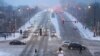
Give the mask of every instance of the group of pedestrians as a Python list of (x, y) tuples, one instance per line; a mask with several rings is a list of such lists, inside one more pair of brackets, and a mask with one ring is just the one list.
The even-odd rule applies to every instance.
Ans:
[[(58, 56), (64, 56), (64, 52), (61, 47), (60, 47), (58, 51), (57, 52)], [(34, 51), (34, 54), (35, 52), (34, 56), (38, 56), (38, 50), (36, 48)]]
[[(58, 56), (64, 56), (64, 52), (62, 48), (60, 47), (58, 51), (57, 52)], [(82, 54), (82, 48), (79, 48), (79, 54)]]

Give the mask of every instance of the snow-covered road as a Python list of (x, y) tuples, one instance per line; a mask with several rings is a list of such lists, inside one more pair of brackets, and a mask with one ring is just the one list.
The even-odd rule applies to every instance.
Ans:
[(75, 28), (76, 26), (79, 31), (82, 37), (87, 39), (90, 40), (95, 40), (100, 41), (100, 36), (93, 37), (93, 32), (91, 31), (87, 28), (88, 29), (83, 28), (84, 26), (73, 16), (67, 12), (64, 13), (67, 15), (68, 19), (70, 19), (72, 21), (78, 21), (78, 23), (71, 22), (75, 25)]
[[(26, 30), (33, 25), (35, 27), (33, 28), (38, 27), (36, 26), (40, 23), (38, 23), (40, 20), (40, 16), (41, 18), (40, 14), (46, 11), (42, 11), (38, 13), (34, 16), (24, 25), (20, 27), (17, 31), (18, 32), (21, 28), (24, 32)], [(13, 33), (9, 36), (7, 36), (6, 40), (5, 39), (4, 37), (0, 37), (0, 41), (5, 41), (9, 40), (13, 40), (21, 37), (20, 33)]]
[[(22, 52), (23, 48), (25, 47), (24, 45), (20, 46), (19, 45), (18, 46), (11, 46), (11, 45), (9, 45), (9, 42), (4, 42), (4, 41), (7, 41), (7, 40), (13, 40), (18, 38), (22, 36), (19, 33), (12, 33), (12, 36), (8, 36), (8, 38), (6, 40), (2, 38), (0, 39), (1, 43), (0, 43), (0, 56), (19, 56), (20, 53)], [(29, 27), (31, 27), (33, 25), (33, 28), (31, 29), (33, 33), (36, 30), (39, 24), (40, 21), (41, 21), (41, 14), (44, 13), (45, 11), (43, 11), (36, 14), (35, 16), (31, 18), (32, 19), (25, 24), (26, 24), (21, 27), (20, 29), (18, 29), (18, 32), (21, 28), (23, 31), (28, 30)], [(30, 39), (30, 37), (22, 40), (22, 41), (26, 42), (25, 41), (28, 41)], [(16, 34), (14, 35), (14, 34)], [(31, 35), (31, 34), (30, 34)], [(14, 37), (15, 36), (15, 37)], [(3, 42), (2, 41), (3, 41)]]
[[(95, 40), (100, 41), (100, 36), (93, 37), (93, 32), (87, 28), (88, 29), (83, 28), (84, 26), (80, 23), (82, 22), (80, 22), (73, 16), (69, 13), (68, 12), (64, 12), (64, 14), (66, 14), (69, 20), (74, 21), (78, 21), (78, 23), (71, 22), (75, 25), (74, 26), (79, 30), (81, 36), (86, 39), (91, 40)], [(51, 21), (53, 24), (59, 37), (61, 38), (60, 35), (59, 27), (60, 27), (58, 23), (57, 17), (55, 13), (55, 17), (52, 17), (52, 13), (51, 12), (50, 17)]]
[(55, 28), (56, 29), (57, 37), (59, 37), (61, 40), (60, 33), (60, 28), (59, 30), (60, 27), (58, 23), (57, 15), (55, 13), (53, 18), (52, 16), (52, 13), (50, 13), (50, 18), (51, 22)]

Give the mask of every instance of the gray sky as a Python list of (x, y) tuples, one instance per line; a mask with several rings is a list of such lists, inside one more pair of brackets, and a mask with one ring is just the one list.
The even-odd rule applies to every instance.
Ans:
[(51, 7), (55, 5), (59, 4), (59, 0), (5, 0), (5, 3), (6, 1), (9, 5), (10, 4), (14, 6), (25, 5), (35, 6), (34, 5), (44, 6), (48, 6)]

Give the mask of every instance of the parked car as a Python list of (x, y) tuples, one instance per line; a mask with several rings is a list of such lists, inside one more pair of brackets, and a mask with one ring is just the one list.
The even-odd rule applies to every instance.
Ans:
[(68, 49), (72, 50), (75, 49), (80, 49), (81, 48), (83, 50), (87, 49), (85, 48), (87, 47), (80, 45), (82, 44), (75, 43), (71, 43), (68, 45)]
[(63, 41), (62, 46), (63, 47), (68, 47), (70, 43), (70, 41)]
[(16, 40), (11, 41), (9, 44), (12, 45), (25, 45), (26, 43)]

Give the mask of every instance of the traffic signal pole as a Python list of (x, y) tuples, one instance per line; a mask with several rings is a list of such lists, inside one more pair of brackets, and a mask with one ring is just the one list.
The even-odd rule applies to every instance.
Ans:
[(94, 2), (94, 10), (93, 8), (94, 12), (94, 22), (93, 20), (94, 28), (93, 26), (94, 33), (93, 37), (96, 37), (96, 17), (95, 19), (96, 10), (95, 12), (96, 8), (95, 1)]
[(39, 32), (41, 37), (42, 35), (42, 29), (40, 28), (39, 30), (41, 31)]

